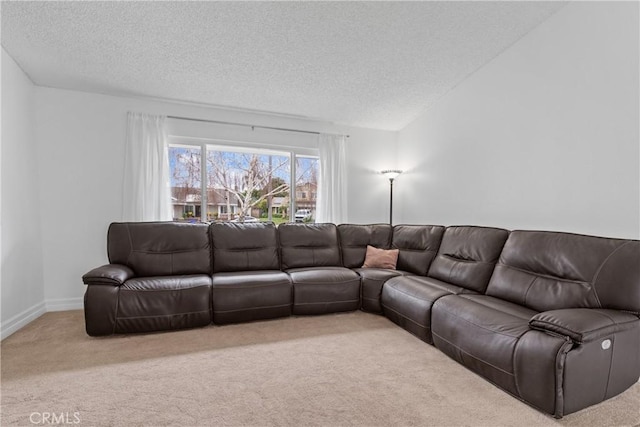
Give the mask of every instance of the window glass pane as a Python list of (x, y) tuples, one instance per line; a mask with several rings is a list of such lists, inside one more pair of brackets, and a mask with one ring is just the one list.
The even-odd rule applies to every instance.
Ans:
[(174, 221), (178, 221), (195, 222), (200, 221), (202, 195), (201, 194), (201, 149), (197, 147), (169, 146), (169, 159), (171, 174), (170, 180), (173, 211), (173, 217)]
[(222, 150), (215, 147), (207, 147), (207, 211), (209, 220), (236, 221), (240, 222), (251, 221), (266, 221), (271, 220), (277, 223), (287, 221), (289, 212), (290, 162), (288, 155), (279, 153), (269, 154), (243, 151), (239, 152)]
[(296, 156), (296, 186), (295, 191), (296, 201), (296, 210), (294, 218), (295, 222), (315, 222), (319, 166), (319, 159), (314, 157)]

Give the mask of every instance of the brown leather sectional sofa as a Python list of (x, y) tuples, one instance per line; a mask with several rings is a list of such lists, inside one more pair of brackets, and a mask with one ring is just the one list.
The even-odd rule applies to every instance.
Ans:
[[(385, 225), (282, 224), (249, 223), (243, 224), (113, 223), (108, 230), (109, 264), (84, 274), (86, 331), (90, 336), (177, 329), (249, 321), (293, 315), (320, 314), (360, 309), (383, 315), (514, 396), (547, 413), (560, 417), (615, 396), (636, 383), (640, 376), (640, 241), (541, 231), (515, 231), (475, 226)], [(362, 268), (367, 246), (400, 249), (396, 270)]]

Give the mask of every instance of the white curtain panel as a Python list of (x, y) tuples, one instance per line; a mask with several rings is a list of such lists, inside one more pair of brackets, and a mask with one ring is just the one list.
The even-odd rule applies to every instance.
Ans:
[(320, 163), (319, 186), (316, 213), (316, 222), (329, 222), (337, 224), (346, 222), (347, 203), (346, 160), (346, 137), (342, 135), (319, 134), (319, 151)]
[(158, 116), (128, 112), (125, 160), (123, 198), (123, 221), (163, 221), (172, 219), (171, 203), (169, 183), (169, 169), (167, 136), (164, 116)]

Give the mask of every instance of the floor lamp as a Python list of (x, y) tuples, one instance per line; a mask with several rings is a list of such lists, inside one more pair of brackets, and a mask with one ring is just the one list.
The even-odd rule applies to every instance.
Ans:
[(401, 170), (385, 170), (380, 173), (389, 179), (390, 185), (390, 195), (389, 210), (390, 208), (389, 215), (389, 225), (393, 225), (392, 217), (393, 213), (393, 185), (394, 179), (398, 177), (402, 172)]

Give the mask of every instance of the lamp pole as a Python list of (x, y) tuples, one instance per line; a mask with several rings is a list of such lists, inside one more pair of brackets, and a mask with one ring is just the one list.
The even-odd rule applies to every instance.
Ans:
[(393, 211), (393, 186), (394, 180), (403, 172), (400, 170), (385, 170), (380, 173), (389, 178), (390, 188), (390, 192), (389, 215), (389, 224), (393, 226), (393, 219), (392, 221)]
[(393, 186), (394, 178), (389, 178), (390, 186), (390, 201), (389, 206), (390, 204), (389, 220), (389, 224), (392, 225), (393, 225), (392, 217), (393, 213)]

